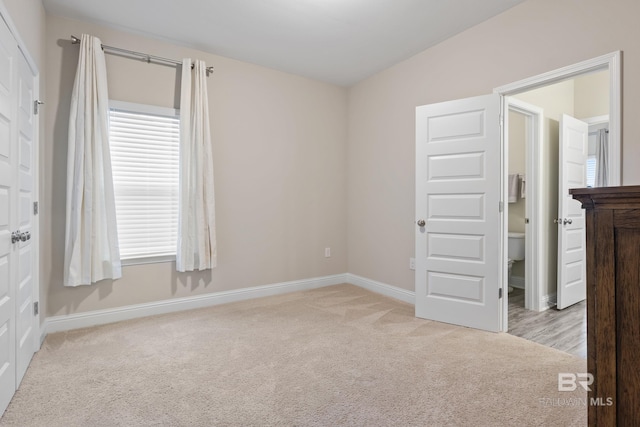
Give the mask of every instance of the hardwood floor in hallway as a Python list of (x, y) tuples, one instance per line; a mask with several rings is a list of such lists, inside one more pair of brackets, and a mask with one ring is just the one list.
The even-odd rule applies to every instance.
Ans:
[(537, 343), (563, 351), (586, 359), (587, 353), (586, 324), (586, 300), (562, 310), (551, 308), (541, 313), (524, 309), (524, 290), (515, 288), (509, 295), (508, 333)]

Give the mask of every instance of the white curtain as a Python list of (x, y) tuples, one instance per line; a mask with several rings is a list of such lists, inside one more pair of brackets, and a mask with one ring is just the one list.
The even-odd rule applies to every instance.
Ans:
[(99, 38), (84, 34), (81, 39), (78, 65), (72, 95), (70, 111), (67, 166), (67, 187), (64, 286), (88, 285), (104, 279), (116, 279), (121, 277), (121, 266), (118, 245), (114, 198), (108, 135), (108, 115), (109, 111), (105, 59)]
[(600, 129), (598, 132), (596, 144), (596, 156), (595, 187), (604, 187), (608, 186), (608, 132), (604, 129)]
[(209, 125), (209, 116), (206, 75), (206, 64), (198, 59), (193, 64), (193, 80), (191, 74), (192, 60), (187, 58), (183, 60), (182, 71), (180, 115), (180, 187), (179, 224), (176, 263), (177, 270), (182, 272), (187, 271), (210, 269), (216, 267), (217, 260), (213, 168), (213, 159)]

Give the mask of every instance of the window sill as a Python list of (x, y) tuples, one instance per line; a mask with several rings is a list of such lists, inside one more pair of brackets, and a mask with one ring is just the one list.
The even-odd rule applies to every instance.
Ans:
[(126, 266), (146, 264), (152, 264), (161, 263), (176, 262), (176, 255), (166, 255), (164, 256), (159, 256), (141, 257), (125, 259), (121, 259), (121, 265)]

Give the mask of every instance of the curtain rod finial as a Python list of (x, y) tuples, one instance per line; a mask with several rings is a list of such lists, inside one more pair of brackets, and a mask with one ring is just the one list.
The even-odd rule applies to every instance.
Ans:
[(71, 35), (71, 40), (72, 44), (77, 44), (81, 42), (81, 41), (78, 37)]

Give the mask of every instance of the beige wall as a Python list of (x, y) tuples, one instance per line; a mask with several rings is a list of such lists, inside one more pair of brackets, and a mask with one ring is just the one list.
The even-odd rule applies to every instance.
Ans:
[(640, 184), (640, 169), (633, 167), (634, 159), (640, 158), (640, 144), (636, 135), (640, 133), (640, 122), (634, 118), (640, 115), (640, 99), (636, 95), (640, 87), (640, 43), (640, 28), (635, 19), (640, 13), (640, 3), (634, 0), (619, 0), (612, 2), (585, 0), (578, 3), (572, 0), (529, 0), (477, 26), (447, 40), (352, 87), (349, 92), (348, 194), (349, 272), (410, 290), (414, 290), (414, 275), (408, 268), (408, 259), (414, 255), (415, 209), (415, 106), (490, 93), (494, 88), (532, 76), (618, 50), (624, 51), (623, 70), (623, 184)]
[[(38, 67), (39, 77), (39, 98), (43, 100), (46, 90), (46, 65), (45, 48), (46, 26), (46, 15), (41, 0), (2, 0), (5, 6), (29, 54)], [(41, 249), (50, 245), (51, 232), (46, 223), (46, 216), (40, 215), (40, 222), (39, 233)], [(41, 114), (39, 118), (40, 128), (39, 139), (40, 153), (49, 141), (48, 135), (44, 130), (45, 114)], [(40, 283), (40, 297), (39, 301), (41, 312), (46, 313), (45, 309), (47, 305), (47, 293), (48, 287), (42, 277)], [(40, 255), (40, 272), (51, 269), (50, 257)], [(44, 177), (42, 172), (39, 179), (42, 188)], [(41, 315), (40, 320), (42, 324), (45, 320), (45, 315)], [(40, 166), (45, 161), (40, 157)]]
[(574, 79), (575, 85), (574, 112), (574, 116), (579, 119), (585, 119), (609, 114), (609, 71), (605, 71), (586, 75)]
[[(44, 191), (53, 238), (44, 252), (53, 266), (44, 278), (49, 296), (47, 315), (51, 316), (228, 290), (341, 273), (347, 271), (346, 196), (346, 149), (347, 91), (339, 87), (91, 24), (47, 16), (47, 116), (44, 131), (52, 137), (43, 153), (46, 184)], [(214, 159), (218, 245), (218, 268), (206, 273), (177, 274), (173, 263), (124, 267), (122, 280), (104, 281), (91, 287), (66, 288), (62, 286), (63, 270), (67, 124), (70, 97), (78, 55), (78, 47), (70, 44), (69, 37), (84, 33), (96, 35), (106, 44), (176, 59), (188, 56), (205, 60), (216, 72), (208, 79)], [(109, 92), (112, 99), (171, 107), (177, 106), (179, 74), (175, 68), (107, 55)], [(324, 247), (331, 247), (331, 258), (324, 258)]]

